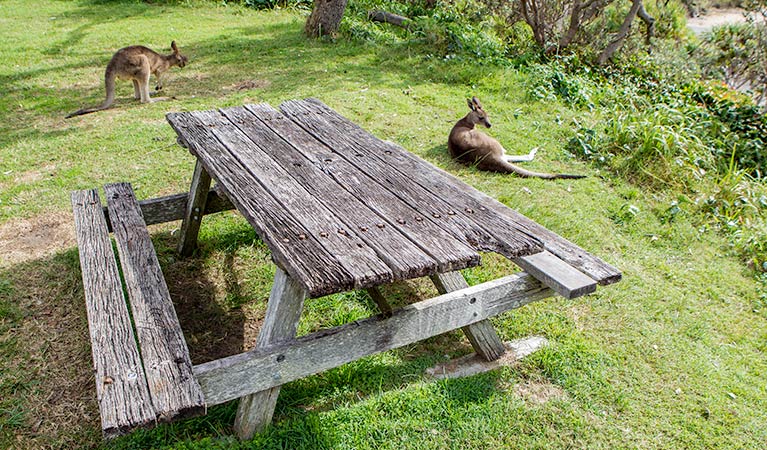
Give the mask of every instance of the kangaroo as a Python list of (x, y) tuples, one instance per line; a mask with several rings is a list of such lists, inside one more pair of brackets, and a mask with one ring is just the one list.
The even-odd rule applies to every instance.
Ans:
[(149, 89), (149, 77), (153, 73), (157, 81), (155, 91), (162, 90), (162, 74), (174, 66), (184, 67), (189, 59), (180, 53), (175, 41), (172, 41), (171, 46), (173, 53), (166, 55), (162, 55), (144, 46), (131, 46), (120, 49), (115, 53), (106, 67), (105, 76), (106, 100), (98, 107), (81, 109), (66, 116), (66, 118), (87, 114), (107, 109), (113, 105), (115, 98), (115, 79), (132, 80), (134, 87), (134, 99), (140, 99), (141, 103), (149, 103), (168, 99), (166, 97), (150, 98)]
[(465, 164), (476, 164), (479, 169), (496, 172), (507, 173), (512, 173), (522, 177), (534, 177), (546, 179), (573, 179), (584, 178), (585, 175), (556, 174), (528, 171), (510, 162), (531, 161), (534, 157), (537, 149), (533, 149), (528, 155), (508, 155), (499, 141), (475, 129), (476, 124), (480, 123), (487, 128), (491, 127), (487, 114), (483, 109), (477, 97), (467, 100), (470, 112), (455, 124), (450, 133), (448, 140), (448, 150), (452, 158), (460, 161)]

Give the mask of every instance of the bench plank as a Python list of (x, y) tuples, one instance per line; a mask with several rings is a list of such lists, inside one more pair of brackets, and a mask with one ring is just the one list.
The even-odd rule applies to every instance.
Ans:
[[(185, 214), (189, 193), (187, 192), (161, 197), (142, 200), (139, 203), (146, 225), (150, 225), (169, 222), (183, 219)], [(202, 214), (206, 215), (229, 210), (234, 209), (234, 207), (228, 199), (214, 187), (207, 193), (206, 207)], [(102, 209), (107, 220), (107, 225), (110, 232), (112, 231), (107, 206), (103, 206)]]
[(554, 292), (527, 273), (520, 273), (445, 294), (398, 309), (388, 317), (381, 315), (303, 336), (287, 343), (273, 345), (195, 366), (194, 371), (211, 406), (254, 392), (257, 392), (333, 368), (369, 355), (397, 348), (483, 320), (501, 313), (551, 296)]
[[(383, 188), (373, 179), (357, 170), (283, 115), (265, 104), (225, 110), (252, 139), (270, 143), (263, 150), (285, 167), (291, 167), (293, 176), (301, 180), (302, 184), (339, 216), (349, 221), (350, 225), (393, 269), (396, 279), (408, 279), (423, 276), (440, 271), (455, 270), (477, 265), (480, 259), (476, 251), (456, 240), (391, 193)], [(390, 220), (403, 217), (402, 221)]]
[(138, 337), (147, 380), (158, 420), (163, 421), (203, 414), (206, 410), (203, 394), (193, 374), (190, 356), (152, 243), (131, 186), (127, 182), (105, 185), (110, 216)]
[[(373, 138), (378, 143), (371, 143), (377, 151), (373, 153), (385, 163), (408, 173), (429, 173), (428, 177), (413, 177), (412, 181), (431, 192), (450, 198), (464, 211), (469, 210), (478, 218), (483, 217), (487, 211), (508, 218), (508, 227), (514, 227), (542, 242), (545, 249), (598, 282), (602, 286), (620, 281), (621, 273), (614, 267), (553, 232), (547, 229), (482, 192), (469, 186), (453, 175), (411, 154), (398, 145)], [(325, 116), (327, 120), (343, 125), (344, 133), (356, 136), (360, 134), (371, 136), (355, 124), (337, 113), (316, 99), (310, 99), (303, 101), (293, 101), (284, 103), (280, 108), (284, 111), (288, 105), (296, 111), (292, 119), (298, 120), (312, 110), (311, 116)], [(312, 108), (307, 110), (307, 105)]]
[(71, 197), (81, 268), (95, 372), (96, 387), (103, 432), (106, 438), (118, 436), (136, 427), (149, 426), (155, 424), (155, 414), (134, 335), (105, 218), (103, 214), (97, 190), (73, 191)]

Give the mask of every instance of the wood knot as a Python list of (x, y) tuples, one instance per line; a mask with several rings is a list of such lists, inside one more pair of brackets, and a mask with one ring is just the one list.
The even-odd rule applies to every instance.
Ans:
[(465, 212), (470, 214), (474, 212), (473, 209), (469, 208), (467, 208), (466, 207)]
[(368, 230), (368, 228), (364, 226), (361, 226), (359, 229), (363, 232), (369, 231)]
[(324, 238), (327, 237), (328, 237), (328, 233), (323, 231), (324, 232), (320, 232), (320, 236)]
[(397, 221), (398, 223), (402, 225), (406, 224), (406, 221), (404, 219), (400, 218)]
[(298, 236), (300, 240), (304, 240), (306, 239), (306, 235), (304, 234), (299, 234), (299, 236)]
[(379, 229), (383, 229), (385, 226), (385, 224), (383, 223), (377, 223), (376, 225)]
[(423, 220), (423, 218), (419, 216), (414, 219), (418, 222), (422, 222)]

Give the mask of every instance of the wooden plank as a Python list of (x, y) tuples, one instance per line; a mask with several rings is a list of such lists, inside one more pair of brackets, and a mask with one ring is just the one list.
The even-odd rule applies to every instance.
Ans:
[[(450, 237), (437, 228), (438, 235), (432, 230), (417, 226), (419, 222), (414, 221), (409, 225), (401, 225), (388, 217), (400, 217), (394, 212), (397, 207), (408, 208), (395, 198), (381, 196), (374, 181), (358, 171), (343, 171), (345, 175), (338, 177), (338, 169), (326, 161), (331, 151), (268, 105), (255, 105), (247, 109), (237, 108), (221, 110), (256, 143), (263, 143), (260, 148), (283, 167), (289, 167), (292, 175), (316, 198), (341, 219), (365, 241), (392, 270), (395, 280), (408, 279), (427, 275), (440, 269), (437, 261), (450, 260), (447, 264), (459, 266), (474, 265), (479, 262), (479, 255), (461, 243), (457, 247), (438, 240), (440, 236)], [(422, 250), (433, 241), (431, 252)]]
[[(150, 225), (169, 222), (184, 219), (189, 192), (166, 196), (142, 200), (139, 203), (146, 225)], [(234, 209), (234, 206), (223, 193), (219, 193), (217, 189), (213, 188), (208, 192), (204, 214), (206, 215), (224, 211)], [(107, 221), (107, 225), (110, 232), (112, 231), (107, 207), (103, 205), (102, 209)]]
[[(534, 236), (542, 242), (544, 248), (602, 285), (606, 285), (620, 281), (621, 273), (615, 268), (569, 241), (554, 233), (489, 196), (469, 186), (453, 175), (434, 166), (411, 154), (395, 144), (379, 140), (374, 154), (388, 164), (395, 165), (410, 173), (421, 173), (428, 171), (429, 177), (414, 177), (413, 181), (431, 192), (438, 194), (444, 193), (452, 199), (463, 195), (464, 204), (463, 211), (470, 210), (475, 214), (484, 213), (488, 209), (511, 220), (513, 224), (529, 235)], [(343, 123), (347, 130), (360, 127), (355, 125), (315, 99), (308, 99), (313, 105), (331, 120)], [(306, 114), (302, 110), (298, 109), (297, 114)]]
[[(385, 182), (385, 187), (420, 211), (425, 212), (434, 222), (460, 240), (481, 251), (493, 251), (510, 258), (531, 254), (542, 250), (542, 245), (536, 238), (517, 227), (513, 221), (474, 202), (457, 189), (429, 190), (423, 186), (430, 186), (431, 172), (437, 168), (422, 160), (416, 171), (399, 163), (390, 145), (373, 136), (317, 100), (311, 99), (303, 101), (287, 101), (279, 107), (289, 118), (311, 133), (360, 170)], [(406, 152), (398, 148), (397, 152)]]
[[(288, 214), (273, 198), (209, 131), (206, 127), (189, 113), (175, 113), (167, 115), (168, 121), (177, 133), (183, 136), (191, 151), (202, 159), (207, 171), (215, 178), (226, 195), (257, 231), (269, 248), (275, 261), (308, 291), (314, 297), (354, 289), (354, 279), (340, 264), (318, 241), (321, 237), (312, 235), (305, 226)], [(292, 255), (302, 255), (302, 258), (296, 258)]]
[[(506, 351), (503, 341), (499, 338), (489, 318), (476, 323), (463, 327), (462, 330), (469, 340), (476, 353), (486, 361), (492, 361), (501, 357)], [(451, 272), (449, 273), (433, 275), (431, 278), (439, 293), (443, 294), (467, 288), (469, 286), (462, 274), (459, 272)]]
[(597, 282), (560, 259), (556, 256), (546, 251), (536, 254), (518, 258), (514, 260), (522, 269), (534, 276), (545, 284), (564, 297), (570, 299), (591, 293), (596, 291)]
[(177, 250), (180, 256), (188, 256), (192, 254), (197, 246), (197, 238), (206, 207), (207, 195), (209, 191), (211, 182), (211, 177), (205, 170), (199, 159), (195, 165), (182, 224), (180, 230)]
[[(296, 332), (307, 293), (302, 287), (288, 276), (285, 272), (278, 268), (275, 274), (274, 281), (267, 306), (266, 314), (257, 340), (256, 349), (262, 348), (290, 341), (295, 337)], [(279, 385), (241, 398), (235, 420), (234, 428), (239, 438), (244, 440), (251, 439), (255, 433), (261, 431), (271, 423), (275, 406), (280, 390)]]
[(446, 294), (395, 310), (389, 318), (378, 316), (300, 337), (292, 342), (267, 347), (195, 366), (194, 371), (210, 405), (217, 404), (327, 370), (372, 354), (400, 347), (480, 321), (514, 308), (551, 296), (554, 292), (526, 273), (521, 273)]
[[(403, 235), (435, 261), (437, 271), (450, 271), (477, 265), (480, 261), (479, 254), (466, 244), (456, 239), (432, 222), (432, 218), (411, 206), (400, 198), (401, 192), (393, 192), (384, 188), (378, 179), (351, 164), (279, 112), (266, 104), (246, 106), (267, 128), (278, 134), (314, 167), (333, 179), (335, 183), (335, 189), (342, 189), (363, 203), (378, 216), (373, 223), (360, 222), (359, 226), (366, 229), (372, 240), (378, 241), (383, 248), (381, 254), (393, 262), (398, 261), (413, 268), (420, 267), (418, 261), (412, 261), (417, 255), (396, 233)], [(412, 276), (404, 275), (397, 279), (404, 279), (431, 274), (434, 270), (422, 270)], [(283, 152), (270, 151), (274, 158), (281, 158)], [(340, 203), (336, 208), (344, 208)]]
[(152, 243), (131, 186), (127, 183), (107, 184), (105, 190), (116, 242), (140, 347), (149, 389), (158, 420), (166, 421), (205, 413), (206, 408), (203, 395), (193, 375), (190, 356)]
[(97, 191), (72, 191), (71, 197), (83, 282), (95, 375), (97, 396), (104, 436), (110, 438), (120, 435), (136, 427), (149, 426), (155, 424), (155, 412), (147, 385), (122, 288), (119, 273)]
[[(334, 255), (341, 265), (353, 278), (355, 288), (361, 288), (389, 282), (393, 279), (393, 272), (388, 266), (364, 240), (360, 239), (361, 230), (349, 226), (308, 189), (313, 189), (307, 184), (303, 184), (296, 178), (293, 165), (283, 166), (271, 158), (252, 140), (247, 136), (225, 116), (217, 112), (195, 112), (191, 114), (204, 125), (209, 131), (275, 200), (286, 212), (307, 229), (330, 254)], [(293, 253), (292, 258), (305, 258), (301, 253)], [(359, 209), (364, 209), (365, 205), (358, 205)]]

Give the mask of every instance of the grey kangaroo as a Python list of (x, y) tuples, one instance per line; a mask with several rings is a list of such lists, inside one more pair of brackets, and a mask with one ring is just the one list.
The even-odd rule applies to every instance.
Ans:
[(534, 177), (546, 179), (571, 179), (584, 178), (585, 175), (556, 174), (528, 171), (510, 162), (527, 161), (532, 160), (537, 150), (536, 148), (527, 155), (518, 156), (508, 155), (502, 145), (495, 139), (475, 129), (476, 124), (480, 123), (487, 128), (491, 127), (487, 114), (483, 109), (478, 99), (474, 97), (468, 100), (470, 112), (455, 124), (450, 133), (448, 141), (448, 150), (452, 158), (468, 165), (476, 164), (478, 169), (504, 173), (512, 173), (522, 177)]
[(115, 53), (106, 67), (105, 76), (106, 98), (102, 105), (92, 108), (85, 108), (69, 114), (66, 118), (87, 114), (107, 109), (113, 105), (115, 98), (115, 79), (132, 80), (134, 87), (134, 99), (140, 99), (141, 103), (150, 103), (156, 101), (166, 100), (168, 98), (162, 97), (151, 99), (149, 92), (149, 77), (153, 73), (157, 81), (155, 91), (162, 90), (162, 74), (174, 66), (184, 67), (189, 59), (180, 53), (174, 40), (171, 44), (173, 53), (166, 55), (162, 55), (144, 46), (131, 46), (120, 49)]

